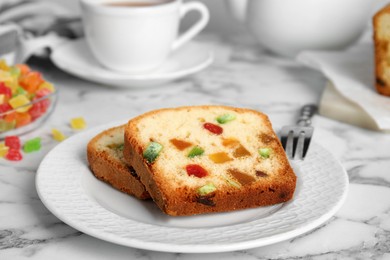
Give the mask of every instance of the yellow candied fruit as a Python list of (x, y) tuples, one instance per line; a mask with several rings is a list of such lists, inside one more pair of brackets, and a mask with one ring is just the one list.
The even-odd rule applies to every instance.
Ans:
[(4, 94), (0, 94), (0, 105), (4, 103), (5, 99), (5, 95)]
[(4, 59), (1, 59), (0, 62), (0, 70), (7, 71), (11, 70), (10, 69), (10, 67), (9, 67)]
[(15, 80), (11, 73), (7, 72), (9, 71), (0, 70), (0, 76), (1, 82), (8, 83), (13, 82)]
[(45, 89), (50, 90), (48, 91), (54, 92), (55, 90), (55, 89), (52, 83), (48, 82), (45, 82), (41, 84), (38, 88), (38, 90)]
[(0, 142), (0, 157), (3, 157), (8, 153), (9, 147), (5, 146), (6, 145), (2, 142), (1, 144)]
[(223, 152), (218, 152), (220, 153), (209, 154), (209, 156), (208, 156), (210, 160), (211, 160), (215, 163), (224, 163), (232, 160), (233, 159), (229, 157), (227, 153)]
[(53, 128), (51, 132), (52, 132), (53, 139), (59, 142), (64, 141), (62, 140), (66, 139), (66, 136), (59, 130), (55, 128)]
[(86, 123), (84, 119), (85, 118), (79, 117), (77, 118), (75, 118), (71, 119), (70, 124), (72, 128), (76, 130), (80, 130), (86, 128)]
[[(9, 104), (10, 104), (12, 108), (16, 109), (17, 108), (17, 112), (23, 113), (28, 111), (31, 107), (32, 105), (25, 106), (24, 105), (25, 105), (31, 102), (30, 101), (25, 95), (19, 95), (15, 97), (14, 97), (9, 100)], [(19, 108), (18, 107), (22, 107)], [(23, 107), (20, 106), (23, 106)]]

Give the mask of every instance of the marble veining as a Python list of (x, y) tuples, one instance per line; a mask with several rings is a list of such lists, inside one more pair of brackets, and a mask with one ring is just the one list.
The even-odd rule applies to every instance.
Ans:
[(326, 80), (320, 73), (303, 67), (293, 61), (274, 56), (260, 48), (249, 37), (221, 38), (214, 35), (203, 35), (197, 39), (214, 47), (216, 60), (211, 67), (195, 75), (157, 87), (144, 89), (121, 89), (103, 86), (78, 79), (59, 70), (45, 60), (35, 59), (31, 63), (34, 68), (42, 71), (47, 79), (53, 82), (60, 90), (59, 103), (53, 115), (43, 127), (26, 135), (26, 139), (38, 135), (42, 137), (45, 148), (37, 154), (29, 155), (19, 165), (0, 161), (0, 259), (94, 259), (176, 259), (180, 260), (201, 259), (317, 259), (390, 259), (390, 135), (370, 131), (338, 122), (316, 115), (313, 120), (315, 131), (314, 140), (326, 148), (338, 158), (347, 171), (350, 179), (349, 193), (345, 203), (333, 218), (320, 227), (294, 239), (268, 246), (241, 251), (215, 254), (184, 254), (156, 252), (124, 247), (106, 242), (84, 234), (66, 225), (48, 211), (39, 199), (35, 187), (35, 173), (41, 159), (56, 143), (50, 138), (50, 129), (56, 126), (69, 136), (76, 133), (67, 124), (72, 117), (82, 116), (86, 119), (89, 128), (111, 121), (127, 119), (146, 111), (157, 108), (184, 105), (207, 104), (222, 104), (254, 108), (263, 111), (269, 115), (275, 127), (294, 123), (300, 107), (304, 104), (318, 102)]

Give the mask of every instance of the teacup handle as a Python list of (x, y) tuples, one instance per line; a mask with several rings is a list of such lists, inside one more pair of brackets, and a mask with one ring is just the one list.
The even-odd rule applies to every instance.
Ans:
[(177, 38), (173, 44), (172, 49), (175, 50), (177, 49), (190, 40), (200, 32), (206, 26), (209, 21), (210, 16), (207, 8), (203, 3), (199, 2), (188, 2), (190, 3), (185, 3), (181, 6), (180, 11), (180, 19), (182, 19), (188, 12), (193, 11), (198, 11), (201, 15), (199, 20), (190, 28), (185, 32)]

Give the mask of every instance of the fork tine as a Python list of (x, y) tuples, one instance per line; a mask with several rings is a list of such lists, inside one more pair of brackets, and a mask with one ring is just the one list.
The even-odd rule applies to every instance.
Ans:
[(305, 135), (304, 141), (303, 152), (302, 158), (303, 160), (306, 156), (309, 146), (311, 140), (311, 136), (309, 136)]
[[(305, 133), (304, 131), (300, 131), (298, 134), (297, 140), (297, 144), (296, 148), (295, 157), (297, 157), (302, 160), (303, 159), (305, 154), (304, 143), (306, 138), (305, 137)], [(307, 148), (306, 151), (307, 153)]]
[(287, 138), (286, 146), (285, 150), (288, 157), (292, 159), (294, 155), (293, 151), (294, 149), (294, 133), (292, 130), (288, 133)]

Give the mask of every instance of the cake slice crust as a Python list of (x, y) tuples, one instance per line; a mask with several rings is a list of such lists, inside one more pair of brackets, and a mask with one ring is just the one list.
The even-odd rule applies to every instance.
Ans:
[[(129, 121), (125, 130), (125, 143), (123, 152), (126, 161), (133, 166), (150, 195), (159, 207), (166, 213), (173, 216), (190, 215), (226, 211), (270, 205), (287, 201), (292, 198), (296, 183), (296, 177), (287, 159), (283, 149), (266, 115), (254, 110), (220, 106), (198, 106), (156, 110), (137, 117)], [(161, 150), (154, 160), (149, 160), (148, 155), (149, 146), (154, 143), (161, 145)]]

